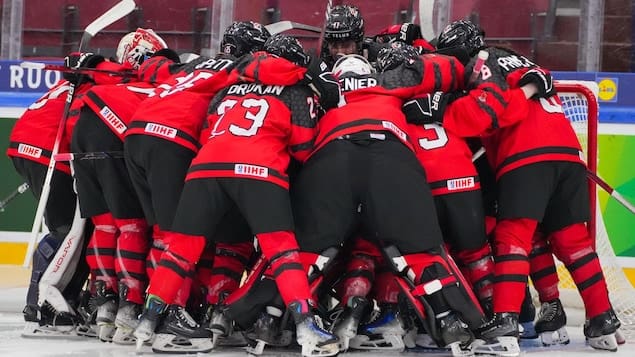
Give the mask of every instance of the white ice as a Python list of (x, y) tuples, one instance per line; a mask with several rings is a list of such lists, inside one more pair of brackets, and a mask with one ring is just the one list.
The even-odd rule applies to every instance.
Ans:
[[(24, 338), (20, 336), (23, 326), (21, 310), (24, 306), (25, 288), (0, 288), (0, 356), (17, 357), (129, 357), (137, 355), (132, 346), (120, 346), (89, 339), (66, 340), (62, 339), (44, 339)], [(585, 345), (580, 318), (569, 318), (570, 324), (568, 330), (572, 340), (571, 344), (561, 347), (538, 347), (534, 341), (532, 347), (523, 342), (523, 356), (538, 356), (560, 357), (575, 356), (597, 356), (630, 357), (635, 356), (635, 341), (622, 345), (617, 353), (597, 351)], [(403, 356), (449, 356), (449, 353), (424, 353), (406, 352), (402, 353), (368, 352), (348, 352), (339, 355), (345, 357)], [(247, 356), (246, 352), (237, 348), (232, 350), (215, 351), (208, 354), (198, 354), (202, 356), (222, 356), (226, 357)], [(265, 353), (265, 357), (278, 356), (282, 357), (299, 356), (299, 353), (286, 352)], [(143, 356), (153, 355), (149, 348), (141, 352)], [(158, 356), (183, 356), (177, 355), (163, 354)]]

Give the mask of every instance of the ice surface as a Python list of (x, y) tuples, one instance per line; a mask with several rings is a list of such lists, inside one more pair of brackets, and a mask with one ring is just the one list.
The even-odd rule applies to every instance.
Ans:
[[(132, 346), (120, 346), (110, 343), (102, 343), (96, 340), (83, 338), (74, 340), (66, 339), (44, 339), (24, 338), (20, 336), (23, 326), (21, 310), (24, 304), (25, 288), (0, 288), (0, 356), (13, 357), (126, 357), (137, 356)], [(555, 353), (559, 357), (574, 356), (596, 356), (630, 357), (635, 356), (635, 343), (628, 343), (620, 347), (617, 353), (596, 351), (585, 345), (581, 325), (567, 327), (572, 340), (568, 346), (547, 348), (538, 346), (537, 339), (528, 343), (523, 342), (523, 356), (548, 356), (553, 357)], [(372, 352), (358, 352), (347, 352), (339, 355), (345, 357), (360, 357), (401, 356), (449, 356), (449, 353), (408, 352), (400, 353)], [(199, 355), (204, 356), (210, 355), (227, 357), (247, 356), (247, 353), (238, 348), (221, 350)], [(277, 356), (281, 357), (300, 356), (299, 352), (282, 351), (278, 352), (266, 352), (264, 357)], [(145, 356), (154, 355), (149, 347), (140, 354)], [(156, 356), (184, 356), (182, 355), (162, 354)], [(574, 318), (573, 323), (581, 321)]]

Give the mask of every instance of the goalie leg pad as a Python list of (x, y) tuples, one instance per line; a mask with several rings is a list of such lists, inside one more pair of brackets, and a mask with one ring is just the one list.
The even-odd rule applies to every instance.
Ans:
[(29, 288), (28, 288), (26, 301), (27, 305), (38, 306), (38, 297), (39, 291), (38, 286), (42, 276), (51, 262), (63, 240), (54, 233), (48, 233), (42, 238), (33, 254), (33, 262)]

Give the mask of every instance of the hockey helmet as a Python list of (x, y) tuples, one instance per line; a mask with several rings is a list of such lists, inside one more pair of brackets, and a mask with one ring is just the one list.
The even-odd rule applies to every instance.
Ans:
[(267, 52), (286, 59), (299, 65), (306, 66), (310, 60), (309, 56), (305, 53), (301, 44), (295, 37), (282, 34), (276, 34), (266, 41), (263, 49)]
[(333, 8), (328, 16), (326, 21), (324, 37), (325, 41), (330, 42), (351, 40), (357, 43), (361, 43), (364, 35), (364, 21), (361, 15), (358, 7), (350, 5), (338, 5)]
[(476, 25), (470, 21), (466, 20), (458, 20), (447, 25), (438, 37), (436, 47), (440, 50), (451, 48), (457, 48), (461, 47), (466, 51), (469, 56), (473, 56), (481, 49), (486, 46), (484, 38), (484, 32)]
[(225, 30), (220, 46), (220, 51), (223, 53), (238, 57), (251, 52), (262, 50), (265, 43), (271, 36), (268, 30), (259, 23), (251, 21), (240, 21), (234, 22)]
[(377, 55), (376, 66), (378, 72), (381, 72), (395, 68), (401, 64), (407, 62), (413, 62), (419, 55), (419, 51), (413, 46), (398, 41), (390, 43), (390, 47), (382, 48)]
[(355, 54), (349, 54), (341, 57), (336, 61), (332, 71), (333, 75), (337, 78), (341, 77), (347, 73), (353, 73), (359, 75), (367, 75), (373, 73), (373, 69), (370, 63), (365, 57)]

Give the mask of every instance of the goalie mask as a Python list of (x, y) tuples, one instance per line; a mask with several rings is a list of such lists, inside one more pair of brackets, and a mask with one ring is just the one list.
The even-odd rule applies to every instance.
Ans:
[(138, 69), (141, 63), (148, 57), (149, 57), (159, 50), (163, 49), (168, 47), (164, 40), (156, 34), (153, 30), (139, 28), (134, 32), (129, 33), (121, 39), (117, 48), (116, 57), (117, 61), (127, 67), (134, 69)]
[(360, 75), (367, 75), (373, 73), (373, 69), (372, 66), (367, 59), (362, 56), (354, 54), (343, 56), (336, 61), (332, 71), (333, 75), (337, 78), (341, 78), (347, 74)]
[(259, 23), (251, 21), (245, 21), (243, 22), (234, 22), (226, 29), (221, 42), (220, 47), (221, 52), (232, 56), (239, 57), (245, 54), (262, 50), (265, 43), (271, 36), (267, 29)]
[(299, 65), (304, 66), (308, 65), (310, 58), (305, 52), (300, 42), (294, 37), (281, 34), (277, 34), (268, 39), (264, 46), (264, 51), (286, 59)]
[(486, 46), (484, 39), (484, 33), (478, 26), (471, 22), (466, 20), (459, 20), (447, 25), (438, 38), (437, 45), (436, 47), (440, 50), (456, 48), (461, 48), (465, 50), (469, 56), (475, 55), (478, 51)]
[(381, 72), (395, 68), (401, 64), (407, 62), (413, 63), (419, 56), (419, 51), (414, 47), (401, 42), (392, 42), (390, 47), (381, 49), (378, 53), (376, 63), (377, 71)]

